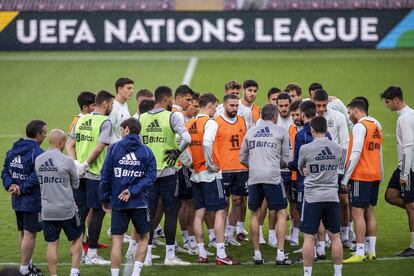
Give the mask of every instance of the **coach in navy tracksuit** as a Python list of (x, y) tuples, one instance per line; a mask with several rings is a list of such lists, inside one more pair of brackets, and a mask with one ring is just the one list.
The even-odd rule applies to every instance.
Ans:
[(157, 170), (155, 158), (151, 150), (141, 142), (139, 135), (141, 128), (139, 121), (133, 118), (130, 118), (121, 123), (122, 135), (123, 139), (109, 147), (101, 174), (100, 193), (100, 199), (103, 203), (104, 210), (112, 210), (111, 230), (113, 243), (111, 258), (111, 272), (112, 276), (118, 275), (121, 259), (121, 248), (124, 234), (128, 228), (129, 221), (131, 220), (139, 236), (138, 241), (138, 247), (135, 258), (134, 270), (132, 275), (139, 275), (143, 265), (149, 239), (150, 222), (150, 218), (148, 206), (148, 188), (155, 183)]
[(39, 120), (32, 120), (26, 127), (26, 139), (20, 139), (14, 143), (12, 149), (7, 152), (2, 173), (2, 179), (5, 190), (12, 194), (12, 208), (15, 210), (18, 230), (20, 233), (20, 241), (21, 263), (20, 272), (24, 275), (37, 275), (40, 271), (31, 262), (37, 232), (41, 231), (39, 216), (41, 208), (40, 188), (35, 170), (35, 160), (43, 151), (40, 146), (46, 136), (46, 123)]
[[(306, 101), (301, 103), (300, 108), (301, 115), (301, 119), (304, 123), (303, 128), (297, 133), (295, 137), (294, 152), (293, 160), (288, 163), (289, 170), (299, 172), (298, 168), (299, 152), (300, 148), (304, 145), (309, 143), (313, 141), (313, 137), (311, 132), (310, 123), (311, 119), (316, 116), (316, 108), (315, 104), (311, 101)], [(304, 188), (304, 177), (298, 172), (298, 177), (296, 182), (297, 202), (297, 208), (300, 213), (302, 208)], [(331, 139), (330, 133), (326, 132), (326, 136)]]

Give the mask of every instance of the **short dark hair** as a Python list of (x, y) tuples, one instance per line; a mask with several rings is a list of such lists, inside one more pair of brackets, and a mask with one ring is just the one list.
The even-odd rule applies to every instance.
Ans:
[(45, 127), (46, 125), (46, 123), (44, 121), (40, 120), (33, 120), (29, 122), (26, 127), (26, 137), (34, 139), (37, 135), (42, 133), (44, 125)]
[(240, 84), (237, 82), (233, 80), (232, 80), (228, 82), (227, 82), (224, 87), (225, 91), (227, 91), (231, 89), (241, 89), (241, 84)]
[(346, 106), (349, 108), (354, 108), (359, 110), (365, 113), (367, 113), (367, 107), (366, 103), (362, 100), (358, 99), (354, 100), (353, 100)]
[(155, 103), (155, 101), (150, 99), (145, 99), (139, 104), (138, 108), (139, 114), (142, 114), (151, 110), (154, 109)]
[(287, 92), (289, 92), (291, 90), (295, 90), (298, 96), (300, 96), (302, 94), (302, 90), (300, 86), (296, 84), (292, 83), (288, 84), (285, 90)]
[(289, 111), (292, 112), (293, 112), (300, 108), (301, 102), (302, 101), (295, 101), (292, 103), (291, 104), (289, 108)]
[(271, 120), (274, 116), (278, 114), (278, 112), (277, 107), (271, 104), (266, 104), (261, 110), (261, 118), (264, 120)]
[(277, 102), (280, 100), (289, 100), (289, 104), (290, 103), (292, 102), (291, 98), (288, 93), (284, 92), (280, 94), (279, 94), (277, 98), (277, 99), (276, 103)]
[(278, 88), (276, 87), (271, 87), (268, 92), (267, 94), (267, 98), (269, 99), (271, 95), (283, 92)]
[(322, 116), (317, 116), (310, 120), (310, 126), (315, 132), (320, 133), (326, 133), (327, 129), (327, 123), (326, 119)]
[(368, 115), (369, 107), (369, 102), (367, 98), (362, 96), (358, 96), (354, 98), (353, 98), (351, 102), (355, 100), (360, 100), (364, 102), (366, 106), (366, 112)]
[(86, 105), (87, 106), (95, 103), (95, 97), (96, 97), (94, 93), (86, 91), (84, 91), (80, 93), (77, 98), (77, 102), (81, 110), (82, 108), (82, 107)]
[(325, 101), (329, 99), (328, 93), (324, 90), (323, 89), (319, 89), (315, 91), (314, 97), (314, 101)]
[(175, 91), (174, 98), (176, 99), (178, 97), (183, 97), (187, 95), (191, 95), (195, 92), (187, 85), (183, 84), (183, 85), (178, 86), (176, 90)]
[(245, 80), (243, 84), (243, 88), (245, 89), (249, 87), (255, 87), (259, 88), (258, 83), (254, 80)]
[(141, 126), (140, 122), (137, 119), (133, 118), (128, 118), (122, 122), (120, 126), (125, 129), (127, 127), (129, 128), (130, 134), (132, 134), (139, 135), (142, 127)]
[(200, 95), (200, 93), (196, 92), (194, 92), (193, 95), (193, 100), (198, 102)]
[(223, 98), (223, 102), (226, 102), (231, 99), (233, 100), (237, 100), (240, 99), (236, 96), (238, 95), (231, 94), (226, 94)]
[(309, 93), (311, 91), (320, 90), (318, 89), (323, 89), (323, 87), (320, 83), (314, 82), (315, 83), (311, 83), (308, 89)]
[(137, 101), (139, 97), (143, 97), (150, 98), (154, 96), (152, 92), (150, 90), (146, 89), (142, 89), (138, 91), (136, 95), (136, 99)]
[(214, 94), (210, 93), (205, 93), (201, 95), (198, 100), (199, 102), (200, 108), (205, 107), (210, 103), (217, 103), (218, 101), (218, 100)]
[(403, 93), (400, 87), (394, 86), (390, 86), (380, 95), (381, 99), (393, 100), (393, 99), (397, 98), (402, 101), (403, 99)]
[(156, 88), (154, 94), (156, 103), (160, 103), (164, 98), (172, 97), (172, 92), (171, 88), (170, 88), (166, 86), (160, 86)]
[(118, 89), (121, 87), (123, 87), (128, 84), (134, 84), (134, 81), (130, 79), (125, 77), (122, 77), (118, 79), (115, 83), (115, 89), (116, 93), (118, 93)]
[(316, 107), (315, 103), (309, 100), (307, 101), (303, 101), (300, 105), (300, 109), (301, 113), (302, 113), (309, 119), (310, 119), (316, 116)]
[(96, 105), (102, 105), (105, 101), (107, 102), (115, 97), (109, 92), (105, 90), (102, 90), (97, 93), (95, 100)]

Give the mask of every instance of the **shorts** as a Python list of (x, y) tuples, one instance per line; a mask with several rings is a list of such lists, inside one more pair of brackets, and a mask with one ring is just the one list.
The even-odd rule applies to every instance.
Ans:
[(243, 196), (248, 196), (248, 171), (242, 171), (238, 172), (234, 172), (222, 173), (225, 192), (226, 197), (229, 197), (230, 195)]
[(63, 232), (64, 231), (68, 241), (73, 241), (79, 238), (83, 232), (79, 216), (80, 215), (76, 212), (74, 216), (71, 219), (59, 221), (42, 221), (41, 223), (43, 230), (44, 238), (46, 242), (54, 242), (59, 240), (60, 233), (63, 228)]
[(366, 209), (370, 206), (377, 206), (379, 187), (380, 181), (355, 181), (351, 179), (349, 182), (350, 188), (350, 205), (353, 207)]
[(222, 179), (216, 179), (210, 182), (192, 182), (192, 187), (193, 195), (195, 210), (206, 208), (207, 211), (215, 211), (222, 210), (227, 208), (227, 203), (223, 186)]
[(249, 190), (248, 207), (251, 211), (255, 211), (261, 207), (264, 198), (266, 198), (267, 203), (270, 210), (278, 211), (287, 208), (287, 201), (285, 189), (282, 184), (254, 184), (249, 186)]
[(111, 233), (114, 235), (122, 235), (127, 232), (129, 223), (131, 221), (135, 228), (138, 234), (142, 235), (148, 233), (150, 230), (150, 212), (148, 208), (139, 208), (135, 209), (112, 210), (111, 225)]
[(293, 203), (297, 203), (298, 191), (297, 193), (296, 186), (296, 180), (291, 180), (291, 184), (288, 191), (290, 195), (290, 202)]
[(288, 186), (289, 187), (292, 185), (291, 176), (292, 173), (289, 171), (281, 171), (281, 175), (283, 183), (284, 186), (286, 191), (288, 190)]
[(191, 172), (189, 168), (185, 167), (181, 167), (177, 172), (177, 179), (179, 188), (178, 189), (178, 199), (183, 200), (193, 199), (192, 189), (192, 185), (190, 179), (192, 173)]
[(161, 198), (164, 208), (170, 208), (174, 210), (178, 208), (178, 187), (177, 178), (176, 174), (168, 176), (162, 177), (158, 177), (153, 185), (149, 188), (148, 193), (148, 205), (150, 209), (156, 209), (158, 203), (158, 199)]
[(297, 197), (296, 198), (296, 208), (299, 213), (300, 215), (302, 211), (302, 209), (304, 198), (304, 192), (302, 191), (300, 192), (296, 192)]
[(85, 179), (86, 191), (86, 195), (87, 205), (86, 203), (87, 208), (97, 209), (101, 209), (102, 205), (99, 199), (99, 187), (100, 181), (98, 180)]
[(387, 189), (395, 189), (399, 191), (400, 191), (401, 198), (404, 200), (404, 203), (409, 204), (413, 202), (414, 202), (414, 172), (410, 171), (409, 177), (406, 185), (401, 185), (399, 182), (401, 170), (398, 167), (393, 173), (387, 187)]
[(78, 179), (80, 180), (78, 189), (73, 189), (73, 193), (75, 202), (78, 207), (79, 210), (81, 206), (86, 206), (87, 204), (86, 181), (89, 179), (83, 178)]
[(303, 205), (303, 209), (301, 214), (300, 225), (300, 229), (303, 233), (313, 235), (317, 233), (321, 221), (326, 229), (333, 234), (340, 233), (340, 209), (339, 202), (323, 202), (309, 203), (305, 201)]
[(342, 187), (341, 180), (342, 182), (343, 176), (344, 175), (338, 175), (338, 192), (339, 196), (341, 194), (348, 194), (348, 191), (344, 190)]
[(40, 213), (35, 212), (15, 211), (18, 231), (22, 231), (25, 230), (32, 233), (36, 233), (41, 231), (42, 229), (40, 222), (41, 221), (40, 217)]

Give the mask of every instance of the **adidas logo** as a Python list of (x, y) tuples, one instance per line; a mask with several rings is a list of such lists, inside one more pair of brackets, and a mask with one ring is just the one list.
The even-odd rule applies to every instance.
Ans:
[(378, 128), (379, 127), (376, 127), (373, 135), (372, 136), (373, 139), (379, 139), (381, 138), (381, 134)]
[(140, 165), (140, 161), (138, 160), (137, 159), (135, 154), (133, 153), (135, 152), (130, 152), (132, 153), (127, 154), (120, 159), (122, 160), (119, 160), (119, 164), (124, 165)]
[(87, 130), (91, 131), (92, 129), (92, 125), (91, 127), (92, 121), (92, 119), (90, 119), (86, 121), (81, 124), (79, 128), (81, 130)]
[(189, 131), (190, 134), (197, 134), (198, 132), (196, 125), (196, 122), (194, 122), (191, 126), (188, 131)]
[(10, 166), (11, 167), (22, 169), (23, 169), (23, 166), (21, 162), (21, 157), (22, 156), (18, 155), (11, 161)]
[(254, 134), (254, 137), (273, 137), (273, 136), (270, 132), (269, 127), (266, 127), (258, 131)]
[(162, 132), (162, 129), (159, 124), (158, 119), (155, 119), (154, 121), (147, 126), (146, 131), (149, 132)]
[(43, 172), (48, 171), (57, 171), (57, 168), (55, 167), (53, 162), (51, 158), (48, 159), (48, 160), (39, 167), (39, 171)]
[(332, 153), (328, 147), (325, 147), (318, 155), (318, 156), (314, 159), (318, 161), (321, 160), (332, 160), (337, 158), (332, 154)]

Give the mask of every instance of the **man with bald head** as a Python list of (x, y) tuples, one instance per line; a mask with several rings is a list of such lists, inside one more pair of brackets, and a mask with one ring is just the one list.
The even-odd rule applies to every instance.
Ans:
[(37, 157), (35, 161), (35, 168), (38, 178), (41, 190), (41, 204), (42, 208), (41, 213), (42, 225), (45, 239), (48, 243), (47, 254), (48, 267), (50, 275), (57, 275), (57, 261), (59, 236), (62, 228), (68, 239), (72, 244), (71, 248), (72, 262), (71, 276), (75, 276), (79, 275), (79, 268), (82, 249), (82, 229), (78, 212), (73, 195), (73, 189), (79, 188), (79, 179), (74, 161), (69, 157), (62, 153), (66, 143), (66, 136), (64, 131), (57, 129), (53, 129), (49, 135), (49, 149)]

